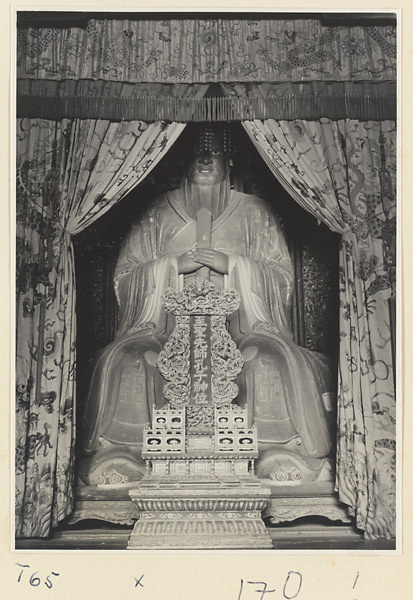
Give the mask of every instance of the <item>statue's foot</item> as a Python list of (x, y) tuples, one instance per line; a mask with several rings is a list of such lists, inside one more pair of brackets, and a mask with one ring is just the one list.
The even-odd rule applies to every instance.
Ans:
[(139, 481), (146, 474), (146, 463), (141, 457), (141, 449), (134, 449), (119, 445), (110, 444), (106, 442), (101, 447), (93, 456), (81, 460), (78, 469), (78, 482), (80, 486), (119, 487), (126, 487)]
[(269, 479), (271, 486), (291, 486), (305, 488), (323, 484), (332, 485), (334, 478), (334, 461), (330, 458), (310, 458), (302, 456), (289, 450), (277, 447), (276, 448), (264, 450), (260, 455), (256, 463), (255, 470), (257, 476), (261, 479)]

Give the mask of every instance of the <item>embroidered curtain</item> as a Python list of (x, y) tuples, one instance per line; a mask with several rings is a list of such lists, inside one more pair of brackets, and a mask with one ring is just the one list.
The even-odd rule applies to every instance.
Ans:
[(333, 230), (342, 234), (340, 253), (340, 340), (338, 394), (338, 434), (336, 482), (340, 500), (349, 506), (359, 528), (363, 529), (367, 538), (395, 537), (395, 421), (396, 413), (389, 300), (394, 293), (395, 279), (396, 155), (396, 127), (394, 121), (362, 122), (348, 119), (334, 122), (324, 118), (313, 122), (298, 120), (291, 122), (273, 120), (244, 122), (244, 127), (272, 172), (298, 203)]
[(184, 128), (183, 124), (159, 122), (148, 125), (142, 122), (113, 123), (96, 120), (64, 120), (20, 119), (17, 126), (17, 240), (16, 327), (17, 331), (16, 390), (16, 536), (21, 537), (39, 537), (47, 535), (51, 527), (70, 513), (73, 505), (73, 473), (75, 426), (75, 344), (76, 340), (74, 260), (71, 236), (91, 224), (140, 182), (166, 153)]
[(319, 19), (296, 19), (280, 18), (254, 19), (247, 16), (243, 19), (125, 20), (90, 20), (85, 29), (75, 27), (64, 29), (37, 29), (29, 27), (18, 31), (18, 56), (17, 77), (49, 80), (86, 79), (134, 83), (141, 82), (189, 83), (268, 81), (317, 81), (395, 80), (397, 58), (396, 26), (339, 26), (331, 27), (322, 25)]

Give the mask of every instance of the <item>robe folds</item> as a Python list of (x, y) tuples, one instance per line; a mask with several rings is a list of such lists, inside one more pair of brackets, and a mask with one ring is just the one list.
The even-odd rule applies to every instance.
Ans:
[[(290, 324), (291, 301), (293, 290), (293, 268), (282, 232), (271, 208), (260, 198), (230, 190), (225, 208), (212, 220), (211, 247), (227, 254), (229, 258), (228, 275), (210, 274), (211, 282), (217, 286), (235, 288), (241, 297), (240, 309), (229, 318), (229, 331), (244, 356), (245, 365), (238, 379), (239, 390), (238, 403), (247, 407), (250, 420), (257, 424), (260, 450), (293, 444), (299, 453), (309, 458), (322, 458), (328, 455), (332, 446), (331, 417), (322, 400), (322, 393), (331, 392), (331, 380), (326, 362), (321, 356), (298, 346), (293, 340)], [(156, 358), (173, 329), (174, 317), (166, 314), (161, 304), (163, 290), (190, 284), (195, 275), (178, 275), (178, 256), (196, 246), (196, 222), (183, 201), (182, 190), (178, 189), (159, 197), (132, 228), (121, 249), (114, 277), (115, 291), (119, 306), (119, 326), (114, 342), (104, 349), (94, 369), (84, 417), (84, 450), (89, 454), (98, 450), (100, 437), (111, 443), (140, 448), (144, 424), (150, 424), (152, 407), (164, 404), (162, 393), (163, 381), (156, 365)]]

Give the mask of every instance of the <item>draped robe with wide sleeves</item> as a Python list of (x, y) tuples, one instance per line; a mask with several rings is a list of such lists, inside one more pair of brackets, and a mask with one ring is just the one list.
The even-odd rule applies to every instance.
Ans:
[[(250, 419), (257, 423), (260, 448), (297, 443), (303, 456), (318, 458), (327, 456), (331, 449), (332, 441), (326, 413), (321, 397), (323, 392), (330, 391), (326, 366), (319, 356), (297, 346), (293, 341), (289, 323), (290, 306), (293, 287), (293, 268), (281, 230), (269, 206), (262, 199), (231, 190), (226, 208), (212, 222), (211, 246), (229, 255), (229, 274), (224, 276), (211, 272), (211, 281), (219, 287), (227, 286), (237, 288), (241, 298), (240, 309), (229, 318), (229, 328), (245, 359), (244, 370), (238, 381), (240, 391), (238, 403), (248, 406)], [(186, 275), (184, 283), (178, 273), (177, 257), (196, 246), (196, 222), (186, 209), (180, 189), (160, 197), (139, 221), (134, 224), (122, 247), (115, 272), (115, 289), (119, 304), (120, 320), (116, 339), (103, 352), (94, 371), (85, 414), (85, 450), (90, 453), (97, 449), (100, 436), (115, 444), (141, 445), (143, 424), (150, 423), (152, 405), (162, 406), (162, 379), (155, 364), (156, 356), (173, 328), (173, 317), (167, 315), (161, 305), (162, 292), (167, 288), (190, 284), (195, 275)]]

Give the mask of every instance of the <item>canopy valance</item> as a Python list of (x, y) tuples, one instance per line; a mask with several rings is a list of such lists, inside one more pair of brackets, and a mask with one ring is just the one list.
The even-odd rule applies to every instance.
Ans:
[(396, 28), (380, 26), (325, 26), (317, 19), (275, 19), (252, 20), (246, 19), (116, 20), (90, 20), (85, 28), (74, 27), (62, 29), (46, 28), (27, 28), (19, 30), (17, 77), (23, 78), (57, 80), (85, 79), (136, 83), (145, 82), (183, 83), (297, 81), (356, 81), (365, 80), (376, 81), (395, 80), (397, 59)]

